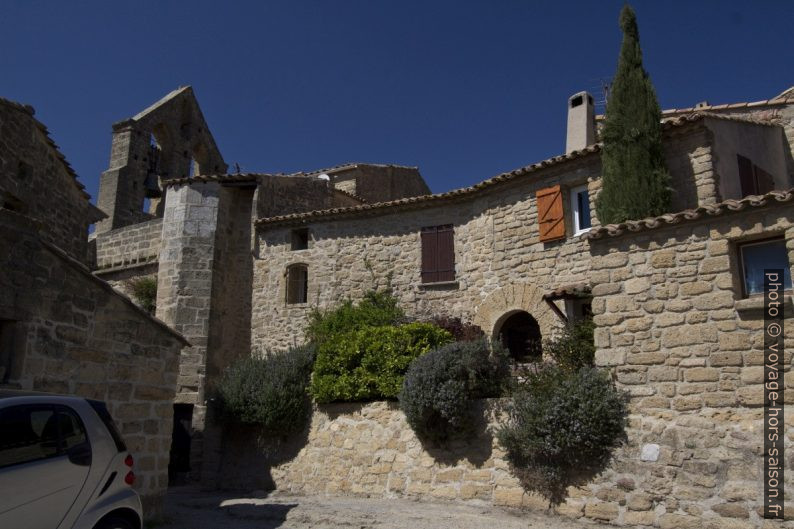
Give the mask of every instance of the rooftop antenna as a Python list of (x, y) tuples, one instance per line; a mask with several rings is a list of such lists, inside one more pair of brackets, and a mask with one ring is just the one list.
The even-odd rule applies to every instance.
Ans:
[(236, 174), (240, 174), (241, 172), (241, 168), (239, 164), (240, 163), (235, 162), (234, 165), (235, 172)]
[(596, 114), (604, 114), (605, 112), (608, 99), (611, 79), (608, 77), (598, 77), (596, 78), (592, 78), (587, 81), (588, 87), (588, 92), (594, 95), (594, 110)]

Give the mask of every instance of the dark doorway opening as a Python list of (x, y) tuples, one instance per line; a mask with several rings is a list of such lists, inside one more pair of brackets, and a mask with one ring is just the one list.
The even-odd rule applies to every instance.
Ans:
[(512, 358), (519, 362), (535, 362), (542, 360), (542, 348), (541, 344), (542, 338), (540, 328), (536, 319), (531, 315), (524, 311), (519, 311), (511, 315), (504, 321), (499, 332), (499, 335), (503, 344), (509, 351)]
[(174, 404), (172, 441), (168, 471), (169, 475), (169, 485), (184, 484), (187, 480), (187, 476), (190, 471), (190, 462), (191, 436), (193, 408), (193, 404)]

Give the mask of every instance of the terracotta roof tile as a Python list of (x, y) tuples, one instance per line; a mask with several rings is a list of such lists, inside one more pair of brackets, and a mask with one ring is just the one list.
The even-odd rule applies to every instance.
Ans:
[(407, 166), (392, 164), (377, 164), (362, 162), (350, 162), (338, 165), (306, 172), (298, 171), (300, 172), (291, 173), (287, 176), (314, 176), (322, 174), (332, 174), (337, 172), (341, 172), (359, 167), (393, 167), (409, 169), (418, 169), (418, 167), (412, 166)]
[[(720, 110), (744, 108), (749, 108), (790, 104), (794, 104), (794, 87), (790, 87), (778, 95), (770, 99), (751, 102), (741, 102), (725, 104), (696, 106), (691, 107), (666, 109), (662, 110), (662, 114), (663, 118), (674, 114), (683, 114), (702, 111), (715, 110)], [(596, 116), (596, 120), (603, 120), (605, 115), (601, 114)]]
[(556, 289), (543, 295), (543, 299), (554, 300), (569, 298), (589, 297), (591, 291), (591, 286), (586, 284), (573, 284), (559, 287)]
[(592, 240), (618, 236), (628, 232), (640, 232), (700, 219), (710, 216), (717, 216), (729, 213), (781, 203), (794, 202), (794, 188), (783, 191), (772, 191), (764, 195), (749, 196), (740, 200), (730, 199), (717, 204), (699, 207), (669, 214), (616, 224), (611, 224), (592, 229), (584, 236), (588, 239)]
[(688, 122), (695, 122), (707, 118), (719, 119), (720, 120), (771, 126), (779, 126), (778, 124), (767, 120), (753, 118), (751, 117), (721, 114), (705, 111), (700, 111), (676, 116), (672, 116), (667, 118), (663, 118), (662, 123), (663, 127), (682, 125)]
[(189, 183), (200, 183), (216, 182), (223, 183), (246, 182), (256, 182), (258, 176), (276, 176), (263, 173), (237, 173), (235, 174), (221, 174), (199, 175), (192, 177), (168, 179), (163, 179), (163, 186), (167, 187)]
[[(470, 186), (442, 193), (406, 198), (392, 201), (339, 208), (326, 209), (258, 219), (256, 223), (262, 225), (286, 224), (362, 215), (375, 215), (389, 212), (393, 208), (406, 208), (413, 209), (431, 206), (439, 202), (457, 200), (493, 186), (558, 164), (583, 157), (601, 150), (601, 143), (597, 143), (584, 149), (567, 154), (554, 157), (504, 173)], [(704, 112), (696, 112), (664, 120), (662, 126), (666, 130), (702, 121), (706, 117), (759, 124), (769, 125), (773, 124), (748, 118), (732, 116), (725, 116)]]
[(537, 170), (571, 160), (582, 158), (593, 153), (600, 151), (600, 144), (595, 144), (584, 149), (558, 156), (508, 172), (496, 176), (469, 187), (462, 188), (442, 193), (405, 198), (392, 201), (340, 208), (312, 211), (259, 219), (255, 222), (261, 225), (285, 224), (310, 220), (385, 213), (394, 208), (407, 208), (411, 209), (425, 207), (441, 202), (453, 201), (470, 196), (472, 194), (518, 177), (536, 172)]

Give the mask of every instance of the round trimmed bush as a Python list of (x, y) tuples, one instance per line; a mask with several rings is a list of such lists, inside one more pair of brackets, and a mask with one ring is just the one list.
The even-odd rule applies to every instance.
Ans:
[(406, 374), (399, 397), (401, 407), (409, 424), (420, 439), (441, 443), (455, 436), (464, 436), (473, 429), (475, 418), (472, 412), (472, 399), (499, 396), (504, 382), (509, 374), (508, 354), (500, 344), (494, 343), (491, 348), (485, 338), (475, 341), (450, 343), (419, 357), (412, 362)]
[(507, 407), (507, 423), (496, 434), (516, 475), (526, 487), (541, 493), (556, 503), (563, 500), (568, 486), (603, 469), (610, 459), (612, 451), (624, 441), (627, 418), (627, 400), (625, 394), (617, 390), (607, 373), (594, 368), (585, 368), (572, 373), (554, 365), (547, 365), (517, 384)]
[(258, 424), (279, 434), (293, 432), (301, 429), (307, 422), (311, 413), (311, 404), (307, 390), (314, 361), (314, 349), (311, 345), (266, 355), (241, 358), (227, 368), (215, 388), (215, 399), (216, 409), (224, 419), (245, 424)]

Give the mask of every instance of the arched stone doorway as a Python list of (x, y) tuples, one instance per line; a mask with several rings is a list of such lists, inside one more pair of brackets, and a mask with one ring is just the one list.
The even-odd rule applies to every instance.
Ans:
[(533, 362), (542, 360), (542, 335), (539, 323), (530, 313), (522, 310), (516, 310), (505, 315), (497, 323), (493, 333), (509, 351), (512, 358), (520, 362)]
[[(473, 323), (479, 326), (492, 338), (497, 339), (507, 320), (515, 314), (523, 313), (534, 319), (539, 329), (539, 337), (551, 337), (562, 324), (561, 320), (552, 310), (544, 299), (542, 290), (534, 285), (527, 283), (516, 283), (499, 288), (488, 295), (480, 305), (473, 319)], [(517, 317), (515, 321), (519, 324), (521, 317)]]

